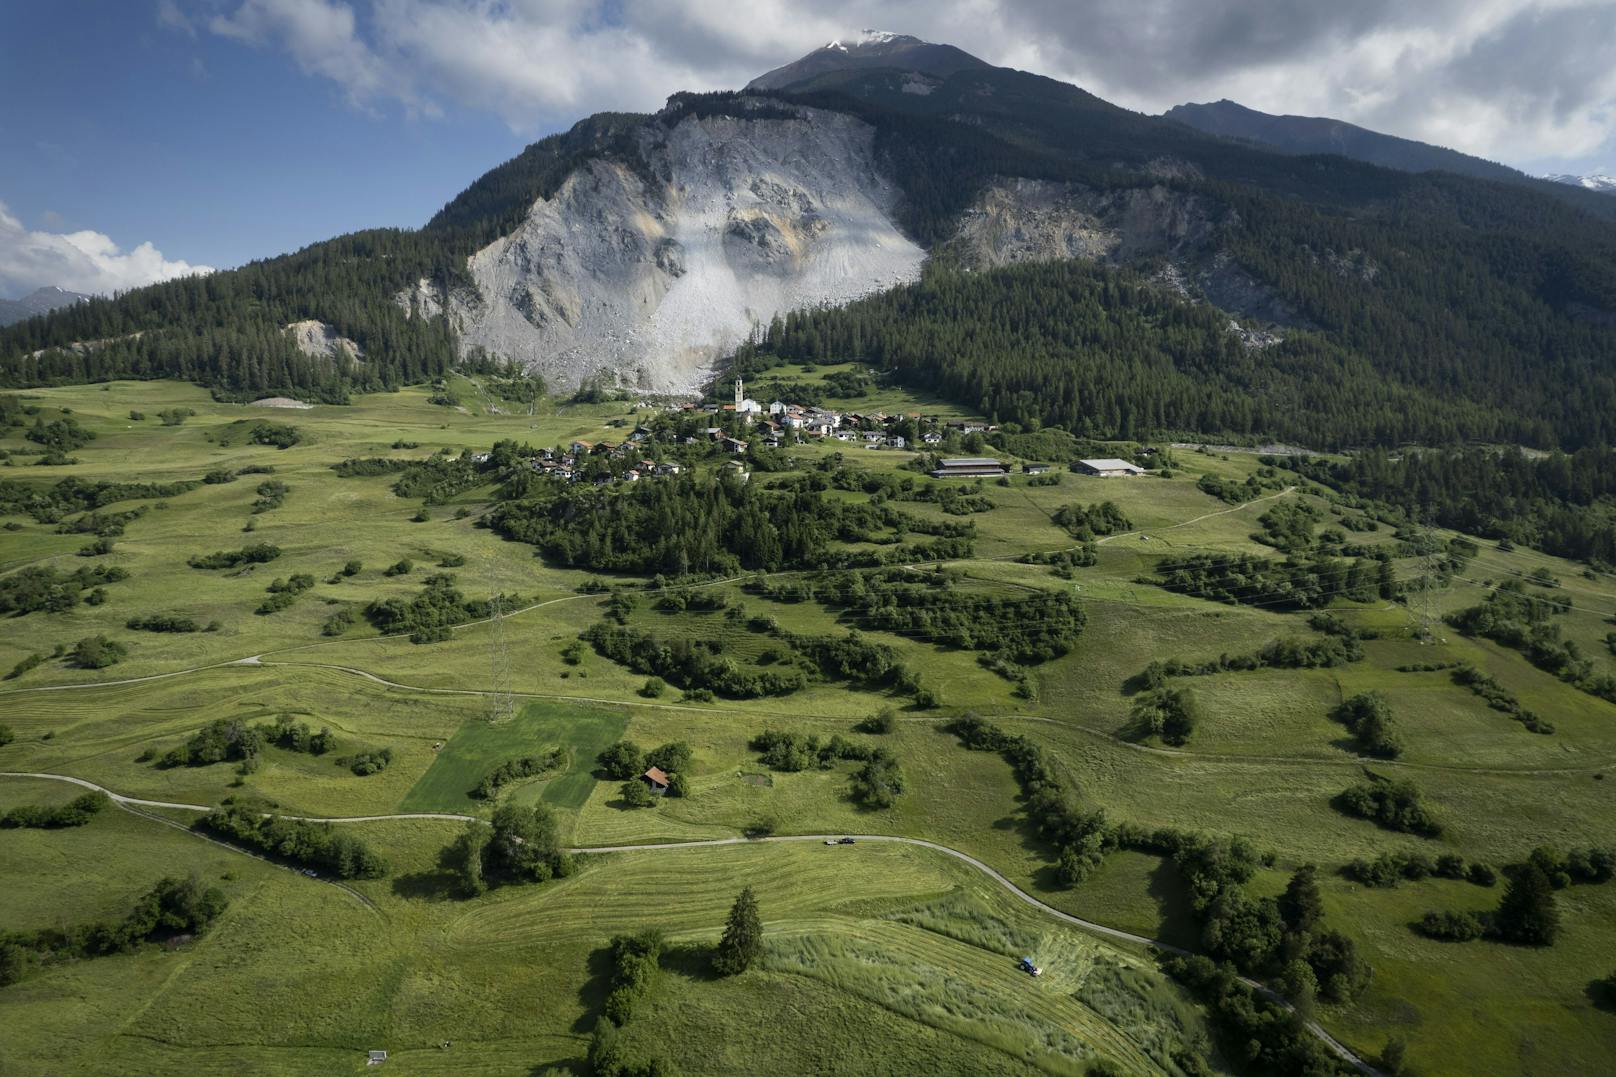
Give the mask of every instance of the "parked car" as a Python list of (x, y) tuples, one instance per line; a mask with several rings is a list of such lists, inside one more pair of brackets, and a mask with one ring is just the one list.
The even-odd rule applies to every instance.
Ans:
[(840, 838), (838, 844), (847, 845), (855, 844), (855, 839), (850, 836)]

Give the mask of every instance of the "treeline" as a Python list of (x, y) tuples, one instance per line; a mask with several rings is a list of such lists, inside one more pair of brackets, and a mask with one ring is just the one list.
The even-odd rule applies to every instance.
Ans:
[(1487, 937), (1520, 945), (1549, 946), (1558, 938), (1561, 926), (1554, 892), (1575, 884), (1606, 884), (1616, 873), (1616, 851), (1601, 847), (1565, 851), (1548, 846), (1535, 849), (1524, 863), (1505, 868), (1510, 880), (1494, 912), (1430, 911), (1419, 922), (1419, 931), (1429, 937), (1453, 943)]
[(489, 826), (473, 821), (442, 854), (440, 865), (454, 875), (463, 896), (472, 897), (483, 894), (492, 886), (510, 883), (541, 882), (570, 875), (573, 865), (572, 857), (564, 850), (555, 816), (547, 805), (540, 803), (527, 807), (507, 803), (496, 810)]
[(1616, 521), (1610, 509), (1616, 496), (1616, 456), (1607, 443), (1565, 452), (1529, 456), (1518, 449), (1471, 448), (1399, 452), (1394, 456), (1380, 449), (1356, 453), (1339, 461), (1300, 457), (1273, 458), (1272, 462), (1355, 496), (1399, 508), (1411, 517), (1462, 532), (1533, 547), (1557, 556), (1616, 566)]
[(1250, 350), (1215, 307), (1189, 304), (1135, 274), (1070, 260), (969, 272), (934, 265), (920, 281), (837, 308), (795, 312), (776, 319), (760, 344), (743, 346), (734, 357), (739, 370), (759, 370), (777, 362), (858, 361), (893, 371), (904, 383), (960, 401), (1002, 422), (1063, 427), (1081, 437), (1136, 440), (1179, 430), (1241, 438), (1269, 436), (1331, 448), (1349, 445), (1484, 438), (1540, 443), (1550, 428), (1511, 414), (1485, 392), (1472, 398), (1442, 396), (1384, 373), (1325, 334), (1292, 329), (1279, 345)]
[(938, 568), (925, 572), (897, 569), (826, 574), (782, 581), (768, 580), (749, 581), (747, 590), (781, 601), (815, 600), (866, 628), (886, 631), (948, 646), (996, 654), (1014, 663), (1035, 664), (1067, 654), (1083, 630), (1086, 615), (1076, 601), (1065, 592), (1041, 591), (1015, 597), (966, 589), (961, 574)]
[[(107, 299), (94, 299), (0, 329), (0, 385), (25, 386), (86, 383), (121, 378), (172, 378), (207, 385), (219, 400), (246, 400), (280, 394), (345, 404), (350, 393), (389, 390), (446, 374), (454, 358), (454, 337), (445, 319), (414, 317), (392, 299), (424, 278), (441, 282), (459, 279), (471, 248), (463, 234), (380, 229), (337, 237), (288, 255), (213, 274), (167, 281)], [(283, 327), (303, 320), (320, 320), (355, 342), (365, 355), (307, 356)]]
[(948, 727), (968, 749), (998, 751), (1010, 764), (1024, 795), (1026, 812), (1040, 835), (1057, 849), (1056, 878), (1067, 887), (1082, 881), (1099, 867), (1107, 850), (1127, 847), (1171, 858), (1186, 880), (1192, 908), (1202, 927), (1202, 944), (1213, 957), (1227, 961), (1246, 974), (1278, 976), (1285, 994), (1304, 1005), (1315, 996), (1338, 1002), (1351, 1001), (1367, 984), (1370, 973), (1350, 939), (1322, 925), (1322, 901), (1312, 865), (1297, 870), (1281, 897), (1253, 899), (1242, 890), (1257, 868), (1259, 857), (1244, 839), (1218, 839), (1166, 829), (1149, 830), (1108, 822), (1102, 809), (1087, 811), (1078, 805), (1075, 791), (1068, 790), (1047, 753), (1024, 735), (1013, 735), (969, 713)]
[(1424, 804), (1418, 789), (1412, 782), (1378, 779), (1352, 785), (1332, 799), (1332, 805), (1344, 813), (1371, 821), (1385, 829), (1414, 834), (1425, 837), (1435, 837), (1441, 835), (1442, 827)]
[(704, 690), (737, 700), (790, 694), (807, 685), (807, 674), (795, 663), (765, 668), (746, 668), (719, 653), (719, 646), (715, 641), (677, 638), (665, 642), (650, 632), (602, 621), (591, 626), (579, 637), (591, 644), (597, 653), (638, 673), (658, 677), (687, 690)]
[(253, 773), (257, 768), (263, 747), (270, 745), (290, 751), (321, 756), (334, 747), (335, 737), (328, 727), (314, 733), (306, 723), (294, 722), (290, 715), (280, 715), (273, 724), (253, 726), (240, 719), (216, 719), (192, 735), (183, 744), (171, 749), (157, 760), (158, 767), (203, 766), (224, 762), (239, 762), (243, 774)]
[(839, 761), (854, 761), (863, 764), (850, 775), (849, 795), (854, 802), (866, 808), (881, 809), (892, 807), (905, 790), (906, 785), (901, 766), (895, 755), (884, 747), (850, 741), (836, 733), (823, 742), (816, 735), (766, 729), (753, 738), (749, 746), (760, 755), (760, 762), (772, 769), (784, 772), (797, 772), (810, 769), (830, 770)]
[(187, 879), (165, 877), (139, 899), (128, 915), (120, 922), (83, 924), (63, 929), (48, 929), (31, 932), (0, 932), (0, 987), (17, 982), (36, 964), (88, 958), (134, 951), (140, 944), (183, 935), (201, 935), (226, 909), (228, 901), (221, 889), (203, 886), (194, 876)]
[(50, 566), (28, 566), (0, 578), (0, 614), (22, 615), (34, 612), (64, 613), (83, 602), (98, 606), (108, 598), (104, 585), (120, 582), (128, 578), (128, 571), (116, 566), (83, 567), (70, 572), (62, 572)]
[[(893, 508), (828, 499), (809, 489), (768, 493), (749, 483), (686, 476), (677, 480), (635, 483), (624, 490), (608, 491), (581, 484), (538, 483), (530, 486), (525, 497), (501, 503), (490, 516), (490, 525), (505, 537), (534, 544), (545, 557), (562, 564), (604, 571), (675, 575), (886, 563), (970, 556), (972, 527), (924, 521)], [(836, 551), (830, 541), (882, 544), (880, 550)], [(902, 534), (913, 531), (939, 536), (931, 543), (901, 544)]]
[(378, 878), (387, 873), (387, 861), (351, 834), (340, 832), (330, 823), (317, 823), (259, 812), (242, 805), (233, 805), (211, 811), (195, 824), (197, 828), (276, 858), (324, 871), (341, 879)]
[(1169, 590), (1223, 603), (1252, 605), (1281, 610), (1318, 609), (1338, 597), (1360, 602), (1394, 598), (1399, 593), (1391, 560), (1360, 558), (1350, 561), (1326, 557), (1277, 561), (1256, 556), (1215, 553), (1164, 557), (1154, 569), (1161, 579), (1150, 581)]
[(74, 477), (68, 477), (46, 487), (11, 479), (0, 479), (0, 514), (27, 514), (40, 523), (57, 524), (73, 513), (94, 511), (118, 502), (133, 500), (152, 500), (176, 497), (202, 485), (201, 481), (189, 480), (166, 483), (129, 483), (102, 481), (88, 481)]
[(66, 804), (49, 807), (36, 805), (24, 805), (12, 808), (0, 816), (0, 828), (20, 828), (53, 829), (83, 826), (112, 802), (104, 792), (92, 791), (78, 797)]
[(1584, 655), (1576, 640), (1562, 638), (1560, 626), (1551, 619), (1568, 611), (1570, 602), (1556, 597), (1531, 594), (1520, 581), (1509, 580), (1491, 591), (1482, 603), (1447, 615), (1445, 620), (1463, 633), (1488, 639), (1519, 651), (1533, 664), (1584, 691), (1616, 704), (1616, 675), (1596, 673), (1593, 660)]
[(479, 799), (492, 800), (496, 798), (500, 787), (510, 782), (544, 774), (559, 768), (566, 755), (560, 747), (553, 747), (540, 755), (523, 757), (502, 763), (484, 776), (469, 795)]
[(186, 562), (193, 568), (213, 570), (239, 567), (243, 565), (266, 563), (280, 557), (281, 549), (272, 543), (254, 543), (235, 551), (219, 551), (205, 555), (194, 555)]
[[(455, 576), (442, 573), (427, 577), (421, 591), (411, 599), (394, 598), (374, 600), (365, 607), (364, 616), (385, 635), (407, 635), (412, 643), (421, 644), (441, 641), (449, 638), (453, 626), (487, 618), (492, 612), (492, 600), (468, 599), (455, 585)], [(509, 610), (521, 605), (520, 597), (501, 594), (498, 599), (503, 609)]]

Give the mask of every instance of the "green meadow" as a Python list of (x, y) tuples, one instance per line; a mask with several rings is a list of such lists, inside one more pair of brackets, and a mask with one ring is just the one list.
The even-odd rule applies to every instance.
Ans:
[[(1009, 766), (997, 753), (967, 751), (941, 726), (970, 710), (1042, 747), (1084, 807), (1131, 825), (1247, 838), (1266, 856), (1248, 891), (1275, 895), (1299, 865), (1317, 864), (1328, 924), (1352, 940), (1375, 974), (1352, 1004), (1319, 1004), (1317, 1020), (1364, 1058), (1400, 1036), (1418, 1073), (1599, 1073), (1616, 1057), (1616, 1021), (1589, 989), (1616, 966), (1616, 883), (1557, 891), (1563, 937), (1551, 948), (1430, 941), (1410, 927), (1429, 909), (1490, 910), (1502, 889), (1435, 877), (1372, 889), (1340, 873), (1349, 861), (1408, 851), (1506, 866), (1541, 846), (1607, 845), (1616, 831), (1616, 707), (1532, 665), (1519, 651), (1456, 633), (1440, 616), (1478, 603), (1499, 583), (1547, 570), (1573, 605), (1555, 620), (1601, 673), (1616, 672), (1605, 638), (1616, 615), (1616, 578), (1524, 549), (1482, 548), (1450, 577), (1402, 602), (1332, 600), (1331, 612), (1365, 636), (1362, 659), (1328, 668), (1233, 670), (1170, 680), (1194, 693), (1202, 718), (1184, 745), (1139, 735), (1129, 681), (1154, 659), (1209, 663), (1281, 640), (1318, 641), (1305, 613), (1204, 601), (1147, 582), (1163, 556), (1210, 552), (1279, 556), (1253, 538), (1272, 503), (1306, 502), (1337, 528), (1344, 511), (1284, 470), (1248, 505), (1203, 493), (1201, 476), (1242, 481), (1262, 466), (1254, 456), (1174, 450), (1173, 477), (985, 483), (973, 557), (947, 565), (970, 592), (1010, 598), (1055, 589), (1074, 596), (1087, 622), (1072, 652), (1031, 667), (1030, 694), (933, 632), (891, 633), (816, 602), (773, 601), (736, 580), (702, 585), (745, 613), (658, 610), (647, 594), (621, 620), (664, 641), (700, 641), (745, 670), (768, 669), (773, 644), (748, 617), (803, 635), (865, 634), (936, 690), (941, 706), (921, 710), (909, 695), (818, 679), (784, 697), (692, 699), (641, 694), (646, 677), (572, 643), (609, 611), (586, 571), (553, 565), (479, 524), (496, 491), (478, 486), (432, 506), (393, 493), (394, 474), (342, 478), (330, 466), (345, 459), (485, 451), (500, 438), (544, 446), (621, 437), (654, 412), (623, 402), (506, 411), (468, 378), (449, 409), (422, 386), (299, 411), (221, 405), (193, 386), (149, 381), (27, 391), (24, 402), (96, 433), (71, 466), (36, 466), (20, 429), (5, 432), (3, 480), (174, 483), (228, 468), (237, 479), (100, 509), (143, 512), (98, 556), (78, 553), (96, 538), (16, 513), (0, 529), (0, 579), (29, 568), (123, 568), (103, 603), (0, 620), (0, 673), (42, 659), (0, 685), (0, 720), (16, 737), (0, 749), (0, 771), (73, 775), (133, 798), (205, 806), (248, 796), (301, 816), (488, 815), (500, 801), (550, 806), (569, 845), (593, 847), (789, 834), (887, 834), (931, 840), (978, 858), (1045, 903), (1088, 920), (1194, 949), (1202, 943), (1179, 869), (1166, 857), (1116, 850), (1081, 884), (1063, 888)], [(365, 1050), (389, 1050), (388, 1073), (580, 1073), (605, 993), (611, 936), (655, 926), (669, 939), (661, 973), (624, 1041), (686, 1073), (780, 1070), (904, 1073), (1183, 1073), (1190, 1054), (1217, 1072), (1241, 1071), (1198, 1007), (1146, 953), (1041, 914), (965, 864), (923, 847), (758, 843), (587, 855), (568, 878), (461, 898), (438, 857), (466, 824), (424, 819), (342, 823), (391, 861), (386, 877), (339, 888), (185, 832), (186, 811), (107, 811), (80, 828), (0, 830), (0, 931), (56, 929), (120, 916), (163, 875), (194, 874), (231, 898), (223, 918), (190, 945), (51, 964), (0, 990), (0, 1073), (336, 1073), (363, 1070)], [(433, 572), (451, 572), (467, 596), (519, 593), (521, 609), (426, 645), (382, 636), (360, 615), (339, 635), (322, 634), (334, 612), (416, 594)], [(907, 789), (890, 809), (865, 808), (849, 795), (855, 763), (771, 773), (749, 744), (766, 727), (886, 746), (902, 764)], [(269, 746), (249, 774), (230, 764), (161, 766), (163, 756), (218, 720), (330, 729), (336, 747), (320, 756)], [(692, 751), (688, 795), (633, 809), (594, 758), (624, 736), (644, 748), (683, 741)], [(1435, 839), (1388, 831), (1331, 807), (1335, 794), (1370, 775), (1412, 781), (1443, 828)], [(740, 887), (756, 890), (769, 944), (764, 960), (739, 977), (713, 977), (705, 958)], [(1131, 522), (1067, 578), (1016, 558), (1073, 547), (1058, 509), (1112, 500)], [(1404, 742), (1397, 759), (1361, 759), (1331, 709), (1368, 690), (1385, 696)], [(1447, 663), (1472, 664), (1555, 729), (1535, 734), (1453, 680)], [(912, 454), (837, 444), (788, 449), (800, 469), (840, 452), (846, 466), (895, 473)], [(469, 794), (495, 766), (554, 749), (561, 766), (502, 787), (496, 803)], [(0, 778), (0, 807), (62, 804), (82, 791), (61, 781)], [(281, 547), (274, 562), (226, 569), (193, 569), (187, 559), (256, 542)], [(115, 666), (79, 669), (66, 657), (78, 640), (102, 634), (128, 649)], [(844, 408), (959, 413), (884, 387)], [(273, 580), (303, 573), (316, 581), (279, 612), (257, 613)], [(189, 618), (213, 631), (168, 634), (125, 627), (153, 613)], [(256, 421), (293, 424), (301, 440), (285, 450), (246, 439)], [(386, 769), (361, 777), (337, 759), (386, 748)], [(893, 733), (861, 734), (854, 725), (888, 706), (898, 713)], [(266, 480), (288, 486), (280, 506), (253, 512)], [(1420, 559), (1399, 554), (1392, 564), (1405, 584), (1423, 579)], [(917, 518), (955, 520), (934, 502), (902, 503)], [(1397, 541), (1385, 524), (1351, 540), (1372, 547)], [(834, 368), (785, 369), (781, 381), (818, 381)], [(1035, 980), (1014, 968), (1034, 953), (1046, 972)], [(195, 412), (173, 427), (156, 416), (171, 407)]]

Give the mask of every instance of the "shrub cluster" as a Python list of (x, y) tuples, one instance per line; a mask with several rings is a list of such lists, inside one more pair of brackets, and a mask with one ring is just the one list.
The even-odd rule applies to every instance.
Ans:
[(50, 807), (25, 805), (12, 808), (0, 816), (0, 828), (31, 828), (50, 829), (82, 826), (110, 804), (110, 797), (99, 791), (91, 791), (64, 805)]
[(371, 749), (340, 757), (336, 761), (337, 765), (346, 767), (356, 776), (368, 776), (384, 770), (392, 762), (393, 754), (390, 748)]
[(1130, 531), (1133, 526), (1131, 521), (1115, 502), (1107, 501), (1085, 507), (1075, 505), (1066, 505), (1059, 508), (1052, 517), (1052, 522), (1070, 532), (1074, 538), (1087, 542), (1097, 536), (1103, 536)]
[(254, 491), (259, 495), (252, 505), (252, 511), (255, 515), (281, 507), (290, 488), (287, 484), (279, 480), (266, 480), (258, 485)]
[[(383, 634), (394, 635), (407, 634), (412, 643), (422, 644), (448, 639), (452, 626), (485, 618), (490, 615), (491, 605), (488, 600), (469, 600), (455, 585), (455, 577), (448, 574), (436, 574), (426, 578), (422, 590), (412, 599), (391, 598), (373, 601), (364, 608), (365, 617)], [(498, 599), (505, 609), (520, 606), (520, 597), (501, 594)]]
[(1332, 710), (1331, 717), (1346, 726), (1353, 736), (1356, 748), (1362, 753), (1381, 758), (1394, 758), (1401, 754), (1402, 749), (1395, 720), (1387, 700), (1378, 692), (1371, 691), (1350, 697)]
[(253, 612), (259, 615), (267, 615), (284, 610), (294, 604), (299, 595), (313, 587), (316, 581), (311, 574), (299, 573), (285, 579), (277, 578), (271, 582), (267, 588), (268, 595)]
[(204, 631), (204, 627), (193, 619), (172, 614), (151, 614), (130, 618), (126, 623), (127, 629), (134, 630), (169, 633), (192, 633)]
[(562, 847), (558, 825), (548, 805), (540, 803), (529, 807), (507, 804), (496, 809), (490, 827), (475, 821), (443, 852), (442, 865), (457, 876), (461, 892), (467, 896), (481, 895), (492, 885), (506, 883), (539, 882), (567, 876), (572, 871), (572, 860)]
[(487, 800), (496, 799), (500, 786), (510, 782), (540, 775), (556, 769), (564, 762), (565, 752), (558, 746), (540, 755), (523, 757), (503, 763), (487, 774), (469, 794), (475, 798)]
[(322, 869), (339, 878), (379, 878), (389, 869), (386, 861), (358, 839), (328, 823), (316, 823), (260, 813), (240, 804), (211, 811), (196, 824), (197, 828), (272, 856), (312, 868)]
[(1361, 558), (1350, 561), (1332, 558), (1291, 559), (1281, 562), (1254, 556), (1231, 554), (1196, 554), (1162, 559), (1155, 568), (1161, 579), (1154, 582), (1168, 590), (1223, 603), (1253, 605), (1276, 609), (1318, 609), (1338, 596), (1364, 602), (1395, 597), (1398, 590), (1391, 561)]
[(77, 925), (66, 929), (0, 933), (0, 986), (18, 981), (35, 962), (66, 961), (133, 951), (140, 943), (186, 934), (198, 935), (206, 931), (228, 905), (225, 895), (218, 888), (205, 887), (194, 877), (187, 879), (165, 877), (143, 896), (121, 922)]
[(1530, 731), (1546, 735), (1554, 732), (1553, 725), (1524, 706), (1496, 680), (1489, 675), (1466, 663), (1458, 663), (1451, 676), (1454, 683), (1466, 688), (1486, 702), (1490, 708), (1506, 714), (1520, 722)]
[(271, 543), (253, 543), (235, 551), (220, 551), (207, 555), (194, 555), (187, 561), (191, 567), (201, 569), (221, 569), (234, 568), (249, 564), (267, 563), (279, 557), (281, 553), (281, 549)]
[(1343, 813), (1370, 820), (1385, 829), (1431, 837), (1439, 836), (1443, 829), (1422, 802), (1419, 792), (1412, 782), (1376, 780), (1353, 785), (1333, 798), (1332, 804)]
[(66, 574), (48, 566), (28, 566), (0, 578), (0, 614), (22, 615), (34, 612), (60, 613), (69, 611), (82, 601), (89, 601), (83, 592), (100, 590), (104, 585), (123, 581), (129, 577), (127, 571), (117, 566), (98, 565), (94, 567), (83, 567)]
[(1187, 689), (1160, 688), (1140, 694), (1134, 701), (1131, 717), (1136, 734), (1140, 736), (1157, 735), (1166, 745), (1181, 746), (1189, 741), (1199, 721), (1200, 710), (1193, 693)]

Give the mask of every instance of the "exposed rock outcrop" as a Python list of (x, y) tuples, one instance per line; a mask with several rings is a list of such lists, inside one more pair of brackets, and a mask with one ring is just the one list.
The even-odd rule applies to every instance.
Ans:
[(422, 316), (447, 311), (465, 349), (515, 359), (563, 390), (598, 377), (652, 391), (678, 392), (696, 387), (715, 361), (781, 312), (840, 302), (917, 278), (926, 254), (893, 223), (897, 192), (875, 167), (872, 128), (846, 115), (805, 109), (795, 118), (686, 117), (669, 130), (649, 124), (642, 136), (643, 170), (595, 158), (569, 176), (551, 198), (536, 201), (518, 230), (473, 254), (468, 267), (474, 286), (443, 295), (424, 282), (396, 299)]
[(349, 359), (360, 360), (364, 352), (356, 342), (339, 334), (333, 326), (317, 320), (306, 320), (289, 324), (283, 328), (301, 352), (310, 357), (330, 359), (336, 358), (343, 351)]

